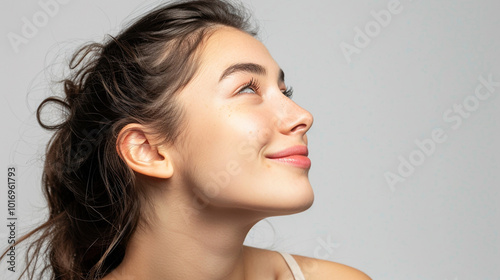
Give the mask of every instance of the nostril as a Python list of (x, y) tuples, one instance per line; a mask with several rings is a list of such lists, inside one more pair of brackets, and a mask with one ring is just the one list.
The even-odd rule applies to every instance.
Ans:
[(304, 130), (307, 129), (307, 125), (305, 124), (300, 124), (296, 126), (290, 131), (295, 132), (300, 130)]

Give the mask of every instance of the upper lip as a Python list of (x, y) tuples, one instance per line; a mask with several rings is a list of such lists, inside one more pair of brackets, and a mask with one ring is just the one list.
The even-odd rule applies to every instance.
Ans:
[(281, 151), (267, 155), (266, 157), (269, 158), (280, 158), (289, 156), (294, 155), (300, 155), (307, 156), (308, 154), (308, 150), (307, 146), (301, 145), (296, 145), (298, 146), (293, 146), (285, 149)]

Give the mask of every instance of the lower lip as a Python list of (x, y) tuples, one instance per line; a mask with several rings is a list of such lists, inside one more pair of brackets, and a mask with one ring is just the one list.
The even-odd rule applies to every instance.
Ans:
[(306, 156), (300, 155), (294, 155), (290, 156), (277, 158), (270, 158), (271, 160), (276, 161), (302, 168), (310, 168), (311, 164), (311, 163), (310, 159)]

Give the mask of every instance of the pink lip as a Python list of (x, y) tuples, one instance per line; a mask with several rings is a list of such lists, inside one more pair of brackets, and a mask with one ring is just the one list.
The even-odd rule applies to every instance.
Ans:
[(311, 162), (308, 157), (308, 150), (306, 146), (298, 145), (300, 146), (294, 146), (278, 152), (265, 156), (271, 160), (278, 161), (284, 163), (293, 165), (302, 168), (308, 168), (311, 166)]

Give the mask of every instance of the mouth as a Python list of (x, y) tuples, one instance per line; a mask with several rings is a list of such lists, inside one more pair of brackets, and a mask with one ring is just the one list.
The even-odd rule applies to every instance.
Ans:
[(306, 146), (298, 145), (299, 146), (294, 146), (272, 154), (265, 156), (269, 159), (281, 163), (286, 164), (305, 169), (310, 168), (311, 164), (311, 160), (307, 157), (308, 155), (308, 150)]

